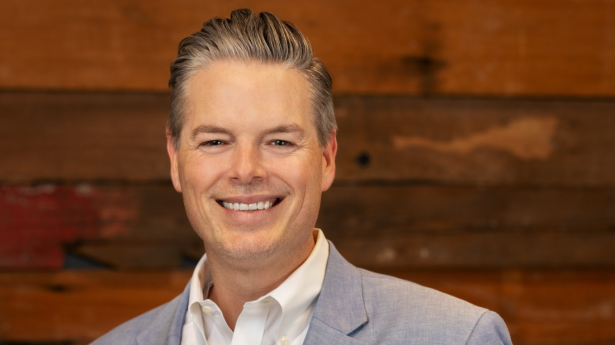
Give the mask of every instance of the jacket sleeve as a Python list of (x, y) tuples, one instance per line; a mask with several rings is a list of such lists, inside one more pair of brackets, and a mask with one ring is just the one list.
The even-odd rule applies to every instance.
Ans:
[(466, 345), (512, 345), (512, 343), (509, 332), (505, 323), (501, 317), (496, 313), (491, 311), (486, 311), (479, 319), (466, 342)]

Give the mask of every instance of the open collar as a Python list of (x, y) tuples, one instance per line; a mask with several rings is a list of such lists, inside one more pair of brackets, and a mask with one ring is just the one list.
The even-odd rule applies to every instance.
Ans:
[(352, 345), (365, 344), (347, 335), (350, 334), (368, 321), (364, 303), (361, 274), (358, 269), (346, 261), (339, 253), (331, 242), (329, 242), (329, 257), (324, 282), (304, 344), (309, 345), (334, 344)]
[[(314, 314), (305, 340), (303, 345), (321, 345), (325, 344), (348, 345), (360, 345), (365, 343), (347, 336), (368, 321), (364, 305), (361, 275), (358, 269), (346, 261), (339, 253), (331, 242), (329, 242), (329, 255), (325, 277), (319, 298), (315, 306)], [(162, 307), (147, 327), (141, 331), (137, 337), (138, 345), (180, 345), (183, 324), (188, 305), (190, 281), (182, 294)]]

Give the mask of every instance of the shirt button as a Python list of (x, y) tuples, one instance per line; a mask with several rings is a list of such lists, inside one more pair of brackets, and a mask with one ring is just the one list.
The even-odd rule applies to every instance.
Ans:
[(212, 314), (213, 312), (213, 311), (210, 307), (204, 306), (202, 309), (202, 311), (206, 314)]
[(289, 342), (288, 338), (286, 336), (282, 336), (279, 340), (280, 344), (285, 345), (287, 345)]

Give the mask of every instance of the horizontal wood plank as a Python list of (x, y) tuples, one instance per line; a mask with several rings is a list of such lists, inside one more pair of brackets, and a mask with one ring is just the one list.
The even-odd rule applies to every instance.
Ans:
[[(29, 342), (33, 343), (54, 342), (64, 342), (80, 344), (86, 344), (124, 322), (155, 307), (167, 302), (182, 292), (190, 277), (189, 271), (139, 273), (135, 272), (116, 272), (101, 270), (94, 271), (67, 271), (55, 273), (0, 273), (0, 342)], [(44, 322), (40, 321), (43, 314)]]
[(615, 143), (615, 138), (612, 134), (615, 127), (615, 102), (594, 102), (464, 99), (422, 99), (403, 97), (348, 97), (336, 98), (336, 114), (339, 125), (339, 153), (336, 161), (339, 180), (410, 181), (426, 181), (467, 185), (476, 185), (589, 186), (615, 186), (615, 156), (611, 153)]
[(531, 270), (523, 271), (516, 270), (494, 271), (419, 271), (389, 272), (394, 275), (444, 292), (498, 312), (507, 323), (514, 344), (611, 344), (615, 335), (613, 327), (615, 290), (612, 285), (615, 277), (611, 271), (590, 270), (584, 271)]
[(612, 255), (615, 250), (615, 190), (566, 190), (509, 188), (483, 188), (396, 186), (338, 186), (325, 193), (317, 225), (325, 229), (325, 233), (338, 247), (341, 253), (356, 265), (373, 269), (405, 269), (423, 267), (589, 267), (615, 265)]
[[(426, 268), (515, 268), (615, 267), (615, 189), (550, 189), (483, 187), (408, 186), (335, 186), (323, 194), (321, 210), (317, 224), (351, 262), (359, 266), (376, 270)], [(41, 187), (4, 187), (0, 192), (0, 220), (0, 268), (61, 268), (65, 250), (122, 269), (149, 269), (178, 267), (183, 258), (198, 259), (203, 253), (202, 243), (192, 230), (185, 214), (181, 197), (170, 185), (102, 186), (48, 186)], [(79, 194), (78, 209), (70, 198)], [(56, 253), (50, 259), (48, 252)]]
[[(611, 153), (615, 144), (615, 101), (546, 101), (487, 99), (463, 99), (395, 97), (340, 96), (335, 99), (339, 127), (336, 181), (343, 183), (373, 181), (386, 182), (405, 181), (443, 183), (461, 185), (587, 186), (592, 187), (615, 186), (615, 156)], [(164, 128), (168, 109), (168, 95), (163, 93), (57, 93), (1, 92), (0, 98), (0, 154), (6, 163), (0, 165), (0, 182), (115, 180), (145, 182), (169, 180), (169, 166), (165, 146)]]
[(214, 16), (228, 17), (234, 8), (249, 7), (258, 12), (266, 10), (295, 23), (309, 38), (317, 55), (327, 64), (335, 78), (334, 90), (338, 93), (417, 94), (542, 95), (615, 96), (615, 4), (608, 0), (560, 0), (556, 1), (500, 0), (485, 3), (471, 0), (454, 0), (411, 1), (389, 0), (376, 2), (343, 0), (333, 1), (317, 0), (309, 2), (264, 0), (214, 2), (190, 0), (172, 2), (136, 0), (79, 1), (67, 0), (44, 2), (33, 0), (4, 0), (0, 4), (0, 88), (27, 88), (110, 90), (166, 90), (170, 63), (180, 39), (200, 29), (204, 21)]
[(145, 180), (169, 180), (169, 165), (165, 147), (165, 125), (168, 112), (169, 97), (165, 94), (115, 93), (25, 93), (1, 92), (0, 97), (0, 153), (4, 163), (0, 165), (2, 180), (7, 181), (50, 180), (103, 180), (108, 179), (140, 181)]
[(0, 188), (0, 269), (60, 268), (64, 264), (66, 251), (93, 259), (103, 264), (129, 269), (133, 268), (148, 269), (177, 268), (183, 257), (192, 257), (195, 250), (202, 254), (202, 244), (190, 226), (186, 217), (181, 196), (169, 185), (155, 186), (92, 186), (86, 183), (73, 186), (58, 186), (47, 184), (36, 186), (4, 186)]
[[(387, 273), (448, 293), (499, 313), (507, 323), (515, 344), (605, 344), (615, 342), (615, 330), (612, 326), (615, 321), (615, 272), (594, 270), (588, 271), (500, 270), (476, 271), (396, 271)], [(64, 341), (80, 344), (85, 344), (123, 322), (171, 299), (182, 291), (191, 275), (191, 271), (145, 272), (116, 272), (100, 271), (65, 271), (53, 273), (0, 273), (0, 342), (39, 342)], [(46, 322), (38, 322), (42, 311)]]

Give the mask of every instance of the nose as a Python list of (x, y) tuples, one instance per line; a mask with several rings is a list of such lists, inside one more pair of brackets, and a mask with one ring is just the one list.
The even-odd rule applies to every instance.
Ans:
[(238, 143), (237, 147), (233, 155), (233, 160), (230, 174), (230, 178), (242, 184), (249, 184), (256, 180), (263, 180), (266, 174), (261, 161), (261, 154), (256, 146), (246, 143)]

